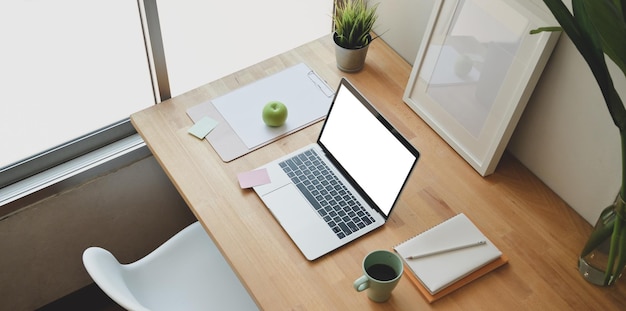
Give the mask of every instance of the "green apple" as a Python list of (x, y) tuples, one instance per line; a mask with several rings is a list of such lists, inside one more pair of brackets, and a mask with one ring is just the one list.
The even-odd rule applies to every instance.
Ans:
[(287, 118), (288, 114), (288, 110), (286, 106), (282, 102), (276, 101), (269, 101), (264, 107), (262, 113), (262, 117), (264, 122), (269, 126), (273, 127), (277, 127), (282, 126), (285, 122)]

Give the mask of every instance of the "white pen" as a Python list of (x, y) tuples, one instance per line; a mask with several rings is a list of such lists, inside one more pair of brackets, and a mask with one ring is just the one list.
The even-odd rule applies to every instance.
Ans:
[(481, 241), (475, 242), (470, 243), (443, 249), (435, 251), (423, 253), (424, 254), (415, 255), (407, 257), (405, 258), (408, 259), (417, 259), (425, 257), (434, 255), (453, 251), (472, 247), (486, 244), (486, 241), (482, 240)]

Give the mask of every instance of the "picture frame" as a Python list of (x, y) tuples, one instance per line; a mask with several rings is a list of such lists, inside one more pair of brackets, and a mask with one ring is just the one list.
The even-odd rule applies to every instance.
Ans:
[(546, 32), (530, 35), (530, 30), (540, 27), (558, 25), (547, 10), (532, 2), (509, 0), (436, 0), (403, 96), (404, 102), (410, 107), (483, 177), (494, 172), (499, 161), (558, 39), (560, 32)]

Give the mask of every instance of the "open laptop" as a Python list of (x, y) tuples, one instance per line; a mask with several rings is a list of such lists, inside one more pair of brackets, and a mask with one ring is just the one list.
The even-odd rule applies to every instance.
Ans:
[[(345, 77), (339, 85), (317, 142), (300, 149), (262, 166), (267, 169), (271, 183), (253, 187), (257, 194), (308, 260), (313, 260), (337, 248), (350, 242), (383, 225), (389, 216), (419, 157), (419, 153), (368, 101)], [(328, 179), (319, 175), (332, 175)]]

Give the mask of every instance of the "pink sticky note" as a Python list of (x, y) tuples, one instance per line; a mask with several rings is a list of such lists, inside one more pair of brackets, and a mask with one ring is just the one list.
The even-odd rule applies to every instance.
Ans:
[(261, 169), (240, 173), (237, 175), (239, 182), (241, 188), (248, 188), (269, 183), (270, 179), (266, 169)]

